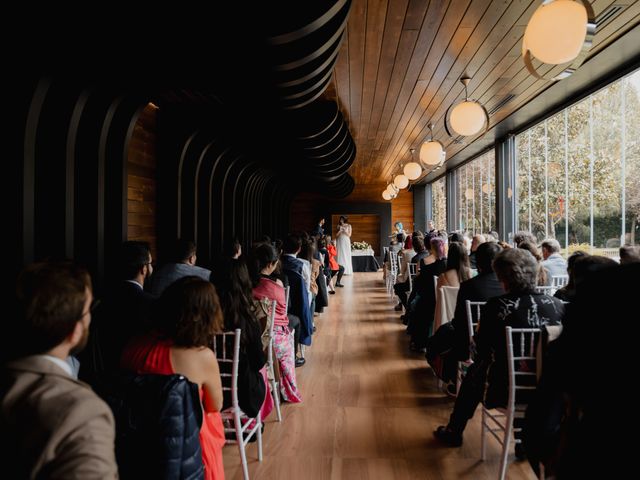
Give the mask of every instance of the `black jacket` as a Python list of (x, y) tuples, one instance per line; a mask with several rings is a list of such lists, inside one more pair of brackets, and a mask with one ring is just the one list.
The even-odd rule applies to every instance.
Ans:
[(95, 391), (111, 406), (116, 422), (116, 456), (121, 479), (155, 478), (189, 480), (204, 479), (204, 470), (199, 435), (203, 418), (198, 386), (190, 382), (183, 375), (157, 375), (153, 374), (141, 375), (124, 373), (105, 377), (102, 382), (95, 385)]
[[(486, 301), (490, 298), (502, 295), (505, 293), (495, 273), (491, 271), (487, 273), (482, 273), (475, 277), (461, 283), (457, 298), (454, 316), (451, 322), (454, 329), (454, 355), (457, 360), (467, 360), (469, 357), (469, 338), (467, 317), (466, 310), (466, 301)], [(475, 309), (473, 309), (474, 314), (475, 316)]]
[(477, 352), (474, 359), (479, 368), (484, 368), (488, 370), (485, 404), (489, 409), (498, 406), (505, 406), (508, 398), (508, 367), (506, 347), (505, 326), (516, 328), (538, 328), (544, 325), (559, 325), (564, 317), (564, 305), (559, 299), (535, 292), (517, 294), (511, 293), (490, 299), (481, 309), (481, 316), (480, 325), (476, 338)]

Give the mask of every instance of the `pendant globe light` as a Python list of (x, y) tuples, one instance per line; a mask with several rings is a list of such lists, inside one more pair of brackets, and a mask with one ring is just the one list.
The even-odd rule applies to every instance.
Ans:
[(479, 134), (484, 129), (482, 133), (486, 133), (489, 127), (489, 116), (484, 106), (477, 101), (468, 97), (468, 84), (471, 77), (462, 77), (460, 80), (464, 86), (465, 96), (465, 100), (461, 102), (452, 104), (447, 111), (445, 115), (445, 129), (450, 137), (455, 137), (454, 133), (461, 136), (469, 136)]
[(444, 162), (446, 154), (443, 143), (433, 139), (433, 130), (434, 126), (431, 122), (428, 126), (430, 133), (430, 138), (421, 145), (419, 157), (422, 163), (428, 166), (434, 166), (439, 165)]
[[(529, 21), (524, 34), (522, 49), (523, 60), (530, 73), (536, 78), (555, 81), (568, 77), (583, 63), (591, 46), (596, 30), (595, 16), (593, 9), (587, 0), (546, 0), (536, 10)], [(564, 71), (552, 78), (546, 77), (537, 72), (533, 65), (532, 57), (545, 64), (554, 65), (570, 64)]]
[(404, 166), (403, 172), (406, 177), (410, 180), (415, 180), (419, 178), (422, 173), (422, 168), (419, 163), (415, 162), (413, 159), (415, 149), (411, 148), (410, 150), (412, 158), (412, 161), (408, 163)]
[(382, 194), (382, 198), (387, 201), (391, 200), (392, 198), (388, 191), (386, 190), (384, 190)]
[(403, 173), (396, 175), (393, 181), (393, 184), (399, 189), (403, 189), (409, 186), (409, 179)]

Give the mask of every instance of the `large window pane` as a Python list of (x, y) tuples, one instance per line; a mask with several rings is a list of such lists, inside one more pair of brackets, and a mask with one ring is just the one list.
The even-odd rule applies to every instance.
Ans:
[(624, 107), (624, 138), (625, 188), (625, 218), (624, 239), (625, 243), (636, 245), (640, 243), (640, 115), (637, 114), (640, 110), (640, 71), (637, 71), (626, 79), (625, 84)]
[(617, 257), (617, 250), (621, 242), (637, 244), (640, 219), (640, 117), (636, 114), (640, 109), (640, 70), (627, 77), (613, 83), (526, 131), (516, 136), (517, 229), (532, 231), (540, 241), (545, 237), (556, 237), (563, 247), (565, 254), (580, 249), (596, 254)]
[(447, 230), (446, 211), (446, 181), (444, 176), (442, 178), (432, 183), (432, 199), (433, 219), (436, 230)]

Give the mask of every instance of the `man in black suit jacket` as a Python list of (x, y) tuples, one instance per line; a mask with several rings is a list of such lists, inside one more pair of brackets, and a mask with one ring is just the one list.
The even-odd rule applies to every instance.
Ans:
[[(454, 316), (451, 322), (454, 332), (453, 354), (455, 359), (463, 361), (469, 359), (469, 340), (468, 323), (466, 309), (466, 301), (486, 301), (490, 298), (505, 294), (504, 290), (491, 266), (496, 255), (502, 251), (502, 247), (493, 241), (479, 245), (476, 251), (478, 270), (479, 274), (475, 277), (461, 283), (457, 298)], [(475, 320), (475, 308), (474, 310), (474, 322)]]
[(103, 364), (93, 366), (97, 370), (115, 371), (119, 368), (120, 356), (125, 346), (132, 337), (142, 334), (151, 328), (151, 312), (155, 297), (144, 291), (144, 284), (153, 271), (150, 249), (148, 242), (127, 241), (122, 244), (120, 255), (120, 270), (121, 280), (112, 288), (105, 301), (104, 308), (100, 309), (92, 342), (97, 342), (93, 347), (98, 348), (102, 356)]

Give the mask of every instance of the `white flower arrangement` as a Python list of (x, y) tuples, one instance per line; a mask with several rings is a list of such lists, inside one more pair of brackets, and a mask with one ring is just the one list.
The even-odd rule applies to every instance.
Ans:
[(367, 242), (361, 241), (363, 242), (353, 242), (351, 247), (353, 251), (354, 250), (369, 250), (372, 248), (371, 247)]

